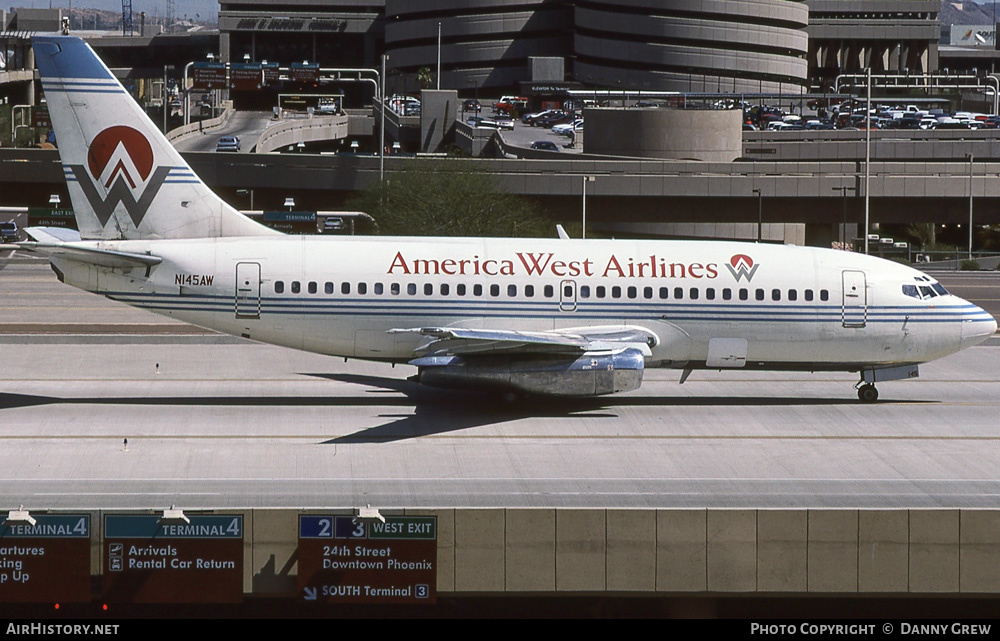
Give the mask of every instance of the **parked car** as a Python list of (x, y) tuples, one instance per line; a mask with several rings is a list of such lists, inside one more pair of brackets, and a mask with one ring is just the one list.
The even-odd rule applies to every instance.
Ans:
[(17, 242), (19, 239), (19, 233), (17, 224), (11, 220), (7, 222), (0, 222), (0, 242), (9, 243)]
[(504, 113), (513, 114), (515, 111), (519, 113), (527, 109), (528, 99), (524, 97), (514, 96), (503, 96), (500, 100), (495, 103), (493, 109), (495, 113)]
[(508, 130), (514, 130), (514, 120), (510, 116), (503, 114), (498, 114), (494, 119), (498, 126), (498, 128)]
[(474, 99), (466, 99), (463, 104), (463, 112), (471, 111), (477, 113), (481, 111), (481, 104), (478, 100)]
[(530, 148), (532, 149), (548, 151), (553, 151), (558, 152), (559, 150), (558, 146), (554, 142), (550, 141), (537, 141), (532, 144)]
[(533, 124), (535, 120), (557, 113), (561, 113), (561, 111), (557, 109), (549, 109), (538, 112), (535, 112), (523, 115), (521, 118), (521, 123), (530, 125)]
[(557, 112), (548, 116), (540, 117), (532, 122), (532, 126), (544, 127), (549, 128), (554, 125), (573, 120), (572, 114), (564, 112)]
[(575, 119), (574, 121), (555, 125), (551, 128), (552, 132), (556, 134), (569, 136), (573, 132), (583, 130), (584, 119)]
[(240, 151), (240, 142), (238, 137), (234, 136), (223, 136), (218, 140), (216, 151), (219, 152), (236, 152)]

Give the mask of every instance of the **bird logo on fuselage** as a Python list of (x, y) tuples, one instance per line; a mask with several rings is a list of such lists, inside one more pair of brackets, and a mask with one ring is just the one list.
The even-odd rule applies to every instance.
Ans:
[(729, 262), (726, 266), (737, 282), (744, 278), (749, 282), (753, 277), (760, 264), (755, 264), (752, 258), (743, 254), (737, 254), (732, 256)]

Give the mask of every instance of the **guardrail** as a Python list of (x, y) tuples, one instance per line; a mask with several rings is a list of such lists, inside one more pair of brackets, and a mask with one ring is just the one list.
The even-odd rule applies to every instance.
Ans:
[(235, 113), (235, 109), (230, 105), (226, 105), (220, 115), (214, 118), (200, 121), (188, 124), (169, 131), (166, 135), (167, 140), (172, 143), (184, 136), (195, 133), (200, 133), (204, 131), (209, 131), (225, 126)]
[(349, 116), (315, 116), (302, 120), (296, 119), (286, 120), (267, 128), (260, 137), (255, 148), (255, 153), (268, 153), (286, 145), (293, 145), (300, 142), (343, 139), (348, 136)]

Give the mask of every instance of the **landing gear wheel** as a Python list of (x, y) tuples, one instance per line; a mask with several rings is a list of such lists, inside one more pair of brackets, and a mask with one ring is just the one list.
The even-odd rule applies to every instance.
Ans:
[(862, 402), (871, 403), (877, 401), (879, 395), (877, 390), (873, 384), (863, 384), (858, 390), (858, 397)]

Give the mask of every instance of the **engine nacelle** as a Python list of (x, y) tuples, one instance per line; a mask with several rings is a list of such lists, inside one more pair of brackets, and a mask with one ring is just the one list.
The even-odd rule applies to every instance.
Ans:
[(413, 360), (409, 363), (418, 366), (417, 380), (423, 384), (436, 387), (456, 389), (482, 389), (487, 387), (518, 390), (526, 393), (565, 396), (589, 396), (610, 394), (637, 389), (641, 385), (644, 367), (644, 356), (639, 349), (625, 348), (614, 352), (606, 351), (586, 353), (581, 356), (551, 355), (427, 356)]

